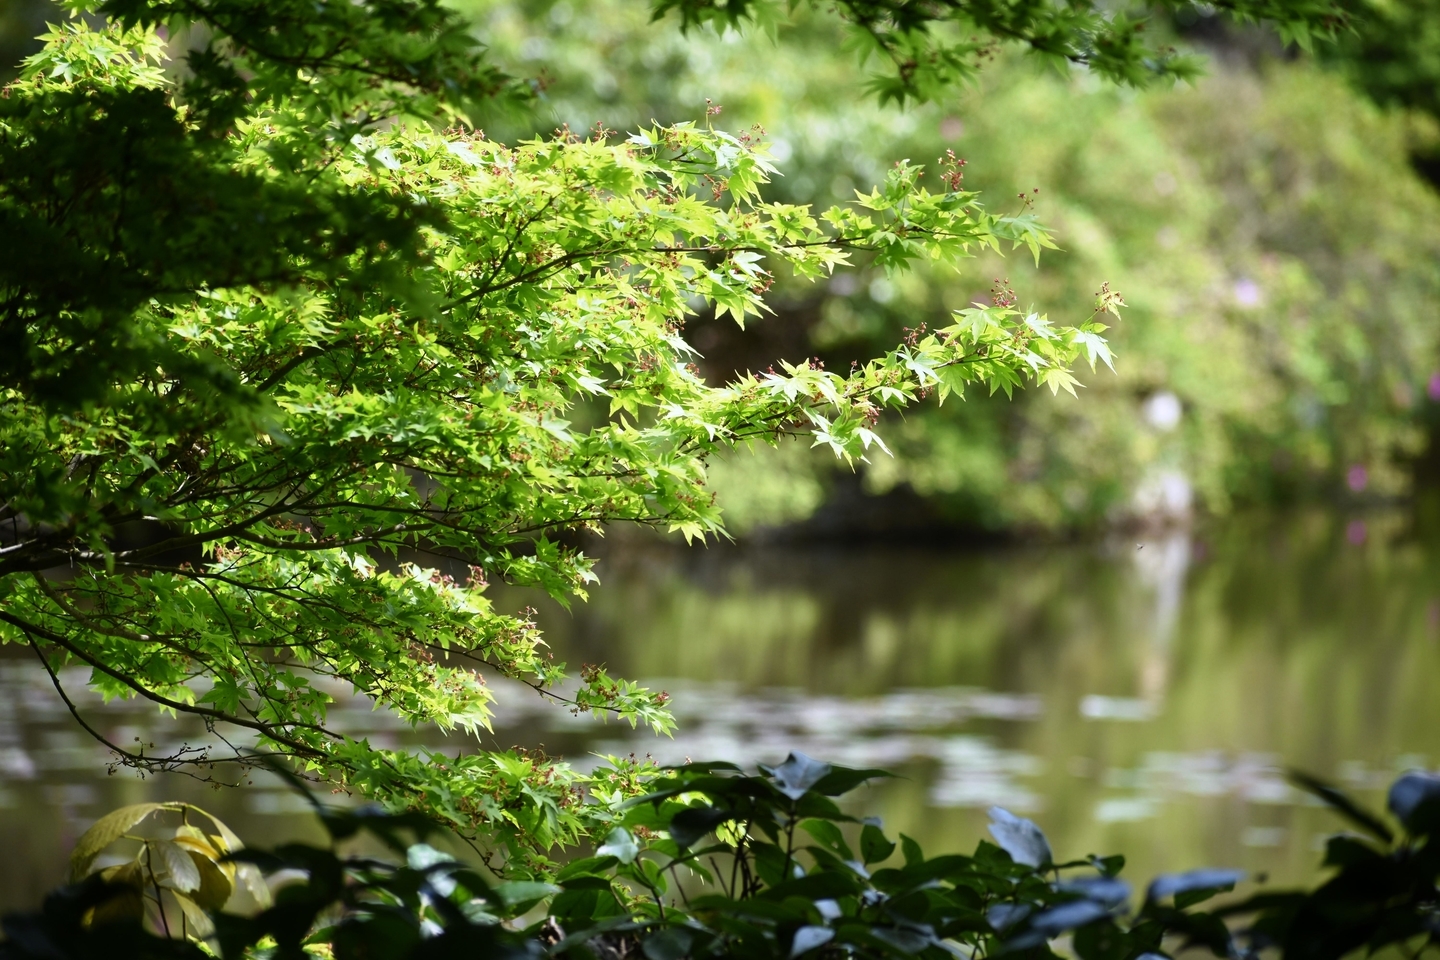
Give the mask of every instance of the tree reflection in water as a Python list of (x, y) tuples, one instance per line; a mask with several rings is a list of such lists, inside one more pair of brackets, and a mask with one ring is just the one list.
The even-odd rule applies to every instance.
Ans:
[[(1313, 843), (1335, 823), (1285, 785), (1283, 768), (1300, 766), (1361, 792), (1382, 790), (1396, 769), (1440, 761), (1440, 700), (1432, 692), (1440, 667), (1440, 544), (1413, 535), (1399, 518), (1365, 517), (1365, 537), (1353, 536), (1354, 518), (1309, 517), (1238, 523), (1205, 535), (1174, 533), (1082, 546), (975, 552), (824, 549), (618, 549), (601, 564), (602, 583), (589, 604), (564, 613), (521, 591), (504, 591), (503, 604), (535, 603), (558, 657), (577, 663), (605, 661), (623, 676), (647, 677), (672, 692), (681, 731), (670, 741), (568, 715), (525, 690), (502, 689), (494, 741), (540, 746), (585, 765), (593, 752), (649, 752), (667, 761), (694, 758), (776, 761), (792, 749), (846, 764), (888, 767), (905, 776), (863, 792), (861, 804), (932, 850), (969, 849), (983, 830), (984, 808), (998, 802), (1039, 819), (1063, 856), (1123, 849), (1138, 876), (1207, 863), (1269, 873), (1278, 883), (1307, 879), (1318, 859)], [(272, 783), (213, 794), (185, 778), (106, 776), (103, 753), (77, 730), (41, 670), (22, 658), (0, 661), (0, 841), (11, 857), (0, 879), (0, 906), (25, 905), (60, 876), (70, 840), (104, 810), (146, 798), (199, 800), (260, 843), (314, 834), (290, 797)], [(122, 742), (200, 742), (205, 734), (136, 706), (93, 701), (80, 706)], [(340, 711), (347, 733), (379, 742), (464, 750), (464, 741), (406, 729), (360, 701)]]

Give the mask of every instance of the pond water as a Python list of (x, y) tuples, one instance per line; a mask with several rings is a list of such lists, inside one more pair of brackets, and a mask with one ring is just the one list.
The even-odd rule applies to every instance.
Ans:
[[(571, 613), (537, 602), (552, 645), (573, 664), (604, 661), (619, 675), (646, 680), (671, 692), (681, 729), (672, 740), (572, 716), (525, 691), (502, 687), (493, 743), (539, 745), (586, 765), (594, 753), (649, 753), (666, 763), (696, 758), (775, 762), (791, 749), (843, 764), (886, 767), (900, 776), (857, 793), (856, 812), (878, 815), (934, 852), (971, 849), (984, 832), (985, 809), (995, 803), (1038, 820), (1061, 857), (1124, 851), (1132, 878), (1200, 865), (1236, 866), (1285, 884), (1314, 878), (1320, 839), (1340, 824), (1286, 784), (1284, 770), (1296, 767), (1334, 780), (1377, 807), (1397, 770), (1440, 763), (1440, 543), (1415, 536), (1400, 517), (1312, 517), (1234, 522), (1221, 530), (1113, 540), (1105, 544), (970, 552), (869, 549), (634, 549), (613, 551), (602, 563), (603, 586)], [(24, 658), (0, 659), (0, 850), (0, 909), (29, 905), (62, 876), (70, 843), (88, 823), (115, 806), (144, 799), (192, 799), (224, 817), (252, 844), (317, 835), (296, 797), (258, 776), (252, 786), (215, 792), (175, 774), (142, 780), (125, 770), (107, 774), (104, 754), (74, 725), (42, 672)], [(80, 707), (113, 738), (172, 744), (200, 732), (136, 706), (85, 700)], [(377, 743), (464, 749), (463, 740), (413, 731), (353, 700), (337, 709), (338, 724)], [(512, 590), (502, 598), (516, 606), (535, 600)]]

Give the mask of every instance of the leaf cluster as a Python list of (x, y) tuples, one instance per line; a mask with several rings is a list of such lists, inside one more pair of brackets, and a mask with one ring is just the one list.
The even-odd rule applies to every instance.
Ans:
[(1410, 772), (1397, 779), (1389, 791), (1387, 804), (1398, 830), (1336, 788), (1305, 774), (1293, 774), (1296, 784), (1330, 807), (1361, 832), (1332, 835), (1326, 843), (1324, 864), (1334, 875), (1309, 892), (1261, 894), (1227, 908), (1229, 913), (1256, 915), (1245, 933), (1252, 949), (1278, 948), (1285, 957), (1309, 960), (1334, 960), (1362, 950), (1368, 955), (1397, 948), (1414, 957), (1440, 947), (1440, 924), (1436, 924), (1440, 900), (1440, 777), (1426, 772)]
[[(1408, 773), (1393, 784), (1388, 801), (1400, 832), (1329, 785), (1298, 773), (1295, 780), (1366, 833), (1331, 837), (1324, 862), (1335, 874), (1311, 891), (1268, 892), (1198, 910), (1244, 878), (1238, 870), (1200, 869), (1154, 878), (1135, 908), (1121, 855), (1057, 863), (1039, 826), (996, 807), (991, 812), (990, 834), (971, 855), (926, 856), (913, 838), (889, 838), (877, 820), (847, 816), (836, 799), (886, 772), (839, 767), (795, 754), (750, 776), (731, 763), (703, 762), (665, 769), (649, 779), (644, 793), (620, 804), (615, 825), (591, 856), (571, 861), (547, 879), (500, 882), (426, 843), (436, 826), (424, 816), (326, 808), (310, 797), (333, 841), (330, 849), (292, 843), (269, 852), (245, 851), (221, 823), (215, 835), (184, 824), (169, 837), (144, 838), (136, 860), (95, 871), (98, 853), (129, 835), (140, 821), (161, 811), (200, 812), (181, 803), (126, 807), (98, 821), (76, 844), (75, 877), (89, 880), (51, 895), (40, 914), (7, 917), (0, 958), (93, 956), (99, 935), (112, 945), (111, 957), (249, 957), (395, 960), (456, 956), (585, 958), (642, 955), (652, 960), (712, 957), (935, 958), (1008, 955), (1047, 960), (1061, 936), (1080, 960), (1157, 960), (1194, 947), (1223, 958), (1275, 952), (1287, 960), (1332, 960), (1401, 944), (1416, 956), (1438, 943), (1434, 918), (1440, 862), (1430, 841), (1440, 828), (1440, 776)], [(286, 880), (273, 899), (238, 913), (227, 899), (238, 874), (257, 870)], [(166, 928), (164, 912), (137, 909), (136, 871), (162, 895), (188, 905), (185, 922)], [(333, 844), (365, 834), (374, 838), (399, 861), (339, 854)]]
[[(269, 874), (290, 877), (269, 906), (241, 915), (211, 911), (214, 926), (189, 930), (188, 939), (221, 956), (375, 958), (555, 956), (579, 958), (642, 955), (653, 960), (711, 957), (951, 957), (1009, 953), (1052, 958), (1049, 942), (1068, 933), (1083, 960), (1131, 960), (1166, 943), (1206, 945), (1225, 957), (1226, 929), (1214, 916), (1191, 909), (1239, 879), (1234, 871), (1197, 871), (1156, 879), (1138, 913), (1128, 916), (1129, 885), (1119, 879), (1122, 856), (1055, 864), (1038, 826), (1000, 810), (992, 811), (994, 843), (982, 842), (971, 856), (926, 857), (912, 838), (889, 839), (875, 820), (858, 821), (842, 812), (835, 799), (885, 772), (837, 767), (794, 753), (783, 763), (750, 776), (728, 763), (698, 763), (664, 771), (645, 794), (625, 803), (623, 818), (590, 857), (569, 862), (549, 882), (530, 880), (497, 883), (424, 842), (433, 828), (422, 818), (318, 808), (334, 842), (368, 832), (400, 860), (338, 855), (336, 850), (289, 844), (270, 853), (238, 852), (223, 862), (254, 864)], [(79, 956), (73, 945), (48, 932), (71, 905), (125, 892), (92, 884), (54, 894), (40, 917), (8, 918), (5, 960), (35, 957), (43, 942), (60, 956)], [(82, 932), (129, 924), (126, 945), (137, 940), (135, 918), (99, 912), (72, 919)], [(176, 955), (176, 931), (167, 943), (154, 924), (128, 956)], [(85, 849), (111, 833), (106, 822), (134, 816), (129, 809), (98, 823)]]
[[(1201, 61), (1146, 33), (1149, 13), (1167, 14), (1190, 8), (1189, 0), (1160, 0), (1140, 14), (1083, 0), (1039, 4), (1026, 0), (842, 0), (832, 6), (849, 27), (853, 43), (863, 60), (873, 56), (886, 63), (886, 69), (872, 77), (871, 90), (882, 102), (933, 101), (958, 84), (971, 82), (999, 44), (1014, 44), (1060, 68), (1083, 67), (1111, 81), (1133, 86), (1195, 79), (1201, 71)], [(1242, 22), (1265, 22), (1275, 27), (1284, 41), (1309, 49), (1316, 38), (1332, 39), (1345, 30), (1351, 16), (1345, 5), (1331, 0), (1225, 0), (1210, 6)], [(782, 21), (785, 9), (801, 5), (794, 0), (654, 0), (655, 18), (676, 12), (685, 28), (711, 23), (723, 29), (753, 22), (765, 25)]]
[(858, 820), (844, 812), (834, 799), (886, 773), (878, 770), (847, 769), (792, 753), (784, 763), (747, 776), (731, 763), (699, 763), (671, 769), (625, 806), (630, 811), (591, 858), (571, 863), (554, 878), (563, 891), (550, 905), (551, 917), (569, 934), (559, 945), (599, 957), (607, 940), (631, 937), (648, 957), (959, 957), (1016, 953), (1049, 958), (1053, 939), (1073, 934), (1076, 953), (1086, 960), (1123, 960), (1162, 950), (1166, 938), (1213, 947), (1223, 957), (1226, 944), (1211, 916), (1187, 910), (1240, 879), (1234, 871), (1200, 871), (1157, 879), (1139, 912), (1129, 916), (1130, 886), (1118, 878), (1124, 857), (1093, 858), (1057, 864), (1039, 827), (998, 807), (991, 811), (993, 843), (982, 841), (972, 855), (926, 856), (911, 837), (890, 838), (875, 819)]
[[(71, 881), (80, 884), (92, 876), (112, 891), (108, 898), (91, 906), (80, 918), (79, 927), (101, 926), (114, 921), (134, 922), (179, 939), (204, 939), (216, 933), (210, 914), (225, 908), (246, 905), (261, 908), (269, 905), (270, 891), (255, 864), (235, 859), (244, 848), (237, 835), (219, 819), (191, 804), (150, 802), (123, 807), (101, 818), (80, 836), (71, 855)], [(133, 856), (115, 863), (117, 849), (133, 847)], [(169, 814), (179, 814), (178, 823), (166, 830), (161, 822)]]
[[(288, 38), (239, 48), (279, 64), (250, 76), (245, 114), (216, 139), (188, 89), (155, 72), (162, 45), (143, 15), (118, 9), (103, 29), (78, 20), (57, 29), (4, 101), (14, 177), (0, 191), (18, 223), (33, 223), (37, 257), (70, 250), (84, 268), (52, 285), (49, 273), (17, 256), (10, 289), (16, 338), (26, 344), (0, 394), (0, 641), (30, 645), (59, 683), (62, 666), (83, 664), (104, 696), (138, 697), (206, 720), (209, 742), (162, 757), (110, 743), (120, 762), (156, 770), (246, 763), (253, 747), (295, 758), (313, 773), (400, 808), (425, 808), (524, 857), (576, 840), (606, 811), (584, 799), (585, 779), (553, 759), (497, 750), (421, 758), (355, 741), (326, 724), (335, 683), (394, 710), (407, 721), (477, 736), (488, 728), (492, 699), (484, 673), (513, 678), (574, 709), (669, 731), (666, 698), (590, 665), (571, 686), (528, 615), (499, 612), (485, 592), (494, 579), (539, 586), (560, 599), (582, 598), (595, 575), (574, 534), (628, 521), (698, 538), (724, 532), (706, 483), (706, 457), (745, 441), (803, 436), (850, 462), (883, 444), (875, 430), (881, 412), (976, 385), (1007, 394), (1026, 383), (1073, 390), (1072, 364), (1109, 358), (1096, 316), (1066, 328), (1007, 306), (975, 307), (842, 375), (800, 362), (716, 386), (699, 376), (683, 327), (700, 310), (743, 323), (768, 311), (765, 294), (778, 275), (824, 278), (861, 251), (894, 272), (922, 262), (955, 268), (980, 251), (1051, 246), (1033, 218), (992, 215), (970, 191), (923, 189), (918, 166), (900, 163), (869, 193), (822, 213), (762, 197), (774, 167), (763, 140), (686, 123), (642, 130), (617, 143), (604, 131), (503, 145), (468, 130), (401, 121), (335, 128), (331, 114), (374, 117), (397, 80), (384, 74), (366, 100), (347, 78), (372, 75), (357, 57), (371, 26), (333, 35), (337, 59), (294, 66)], [(338, 84), (325, 109), (285, 85), (303, 78), (319, 93)]]

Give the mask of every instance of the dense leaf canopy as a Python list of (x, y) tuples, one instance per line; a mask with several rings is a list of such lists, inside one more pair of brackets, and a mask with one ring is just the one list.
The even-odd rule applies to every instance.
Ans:
[[(889, 62), (871, 83), (882, 100), (931, 99), (959, 82), (969, 81), (1000, 44), (1010, 42), (1062, 66), (1081, 65), (1112, 81), (1139, 86), (1155, 80), (1193, 79), (1201, 70), (1197, 59), (1145, 34), (1146, 17), (1111, 10), (1087, 0), (1046, 3), (1017, 0), (841, 0), (832, 6), (852, 31), (857, 49)], [(1309, 46), (1314, 36), (1334, 37), (1349, 20), (1345, 8), (1328, 0), (1227, 0), (1210, 6), (1242, 21), (1270, 23), (1285, 40)], [(675, 11), (687, 27), (708, 23), (732, 27), (752, 20), (764, 24), (776, 22), (799, 3), (768, 0), (656, 0), (656, 16)], [(1192, 8), (1188, 0), (1153, 3), (1156, 13)]]
[(629, 770), (593, 781), (588, 804), (571, 769), (542, 757), (481, 751), (445, 758), (374, 749), (326, 726), (329, 677), (411, 721), (474, 733), (488, 724), (487, 672), (518, 679), (572, 706), (667, 730), (665, 698), (590, 667), (569, 687), (529, 618), (495, 609), (485, 590), (492, 579), (542, 586), (556, 597), (582, 596), (594, 573), (570, 535), (620, 521), (659, 526), (695, 539), (723, 530), (705, 481), (706, 456), (740, 441), (799, 434), (849, 460), (884, 446), (872, 428), (883, 409), (981, 384), (993, 393), (1032, 383), (1070, 391), (1074, 361), (1110, 362), (1098, 316), (1124, 305), (1107, 286), (1075, 326), (1016, 310), (1010, 297), (968, 308), (841, 376), (803, 359), (714, 387), (698, 377), (683, 327), (698, 309), (743, 322), (766, 312), (764, 296), (776, 276), (825, 277), (859, 250), (889, 272), (1022, 246), (1036, 256), (1051, 240), (1030, 215), (992, 215), (948, 168), (932, 193), (908, 163), (850, 204), (823, 212), (765, 201), (762, 189), (774, 169), (762, 139), (693, 124), (498, 145), (462, 123), (462, 116), (517, 90), (486, 64), (456, 17), (432, 2), (113, 3), (103, 27), (78, 18), (56, 27), (0, 103), (1, 324), (8, 347), (0, 374), (0, 641), (30, 645), (58, 680), (62, 665), (82, 664), (105, 696), (138, 697), (206, 719), (213, 738), (163, 757), (111, 743), (122, 762), (157, 769), (243, 761), (254, 744), (387, 803), (425, 808), (465, 831), (505, 838), (516, 856), (574, 839), (623, 796)]

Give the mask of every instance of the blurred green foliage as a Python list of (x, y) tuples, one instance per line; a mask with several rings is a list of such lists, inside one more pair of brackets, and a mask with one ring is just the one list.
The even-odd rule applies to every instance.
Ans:
[(1412, 150), (1417, 167), (1431, 182), (1440, 185), (1440, 93), (1440, 5), (1431, 0), (1357, 0), (1352, 4), (1356, 18), (1353, 29), (1342, 33), (1336, 46), (1326, 48), (1327, 59), (1340, 66), (1360, 90), (1382, 105), (1403, 107), (1413, 111), (1421, 122), (1416, 125)]
[[(1005, 54), (971, 86), (902, 113), (869, 97), (840, 24), (802, 8), (767, 32), (653, 31), (644, 5), (615, 0), (586, 3), (457, 0), (503, 63), (541, 78), (550, 115), (494, 131), (507, 139), (554, 125), (619, 127), (696, 117), (711, 99), (733, 127), (757, 122), (777, 133), (784, 177), (772, 186), (776, 199), (810, 203), (844, 199), (902, 157), (929, 164), (950, 148), (967, 161), (966, 181), (1004, 209), (1032, 206), (1055, 229), (1062, 249), (1039, 269), (1017, 259), (983, 261), (961, 276), (919, 272), (897, 280), (875, 270), (816, 289), (776, 289), (776, 314), (741, 334), (696, 320), (690, 329), (712, 378), (816, 353), (838, 370), (904, 331), (1009, 289), (1055, 316), (1078, 316), (1105, 279), (1134, 306), (1113, 334), (1120, 375), (1088, 375), (1083, 401), (1035, 394), (1010, 405), (972, 396), (888, 425), (896, 457), (871, 457), (862, 482), (874, 494), (908, 483), (952, 523), (989, 528), (1067, 529), (1200, 506), (1213, 511), (1311, 496), (1386, 497), (1407, 492), (1410, 460), (1423, 446), (1428, 382), (1437, 363), (1434, 311), (1440, 300), (1440, 200), (1409, 167), (1414, 123), (1375, 107), (1337, 76), (1302, 60), (1240, 65), (1220, 56), (1195, 86), (1136, 93), (1083, 74), (1041, 73), (1030, 60)], [(714, 472), (734, 529), (805, 518), (819, 505), (836, 466), (796, 448), (735, 459)]]

